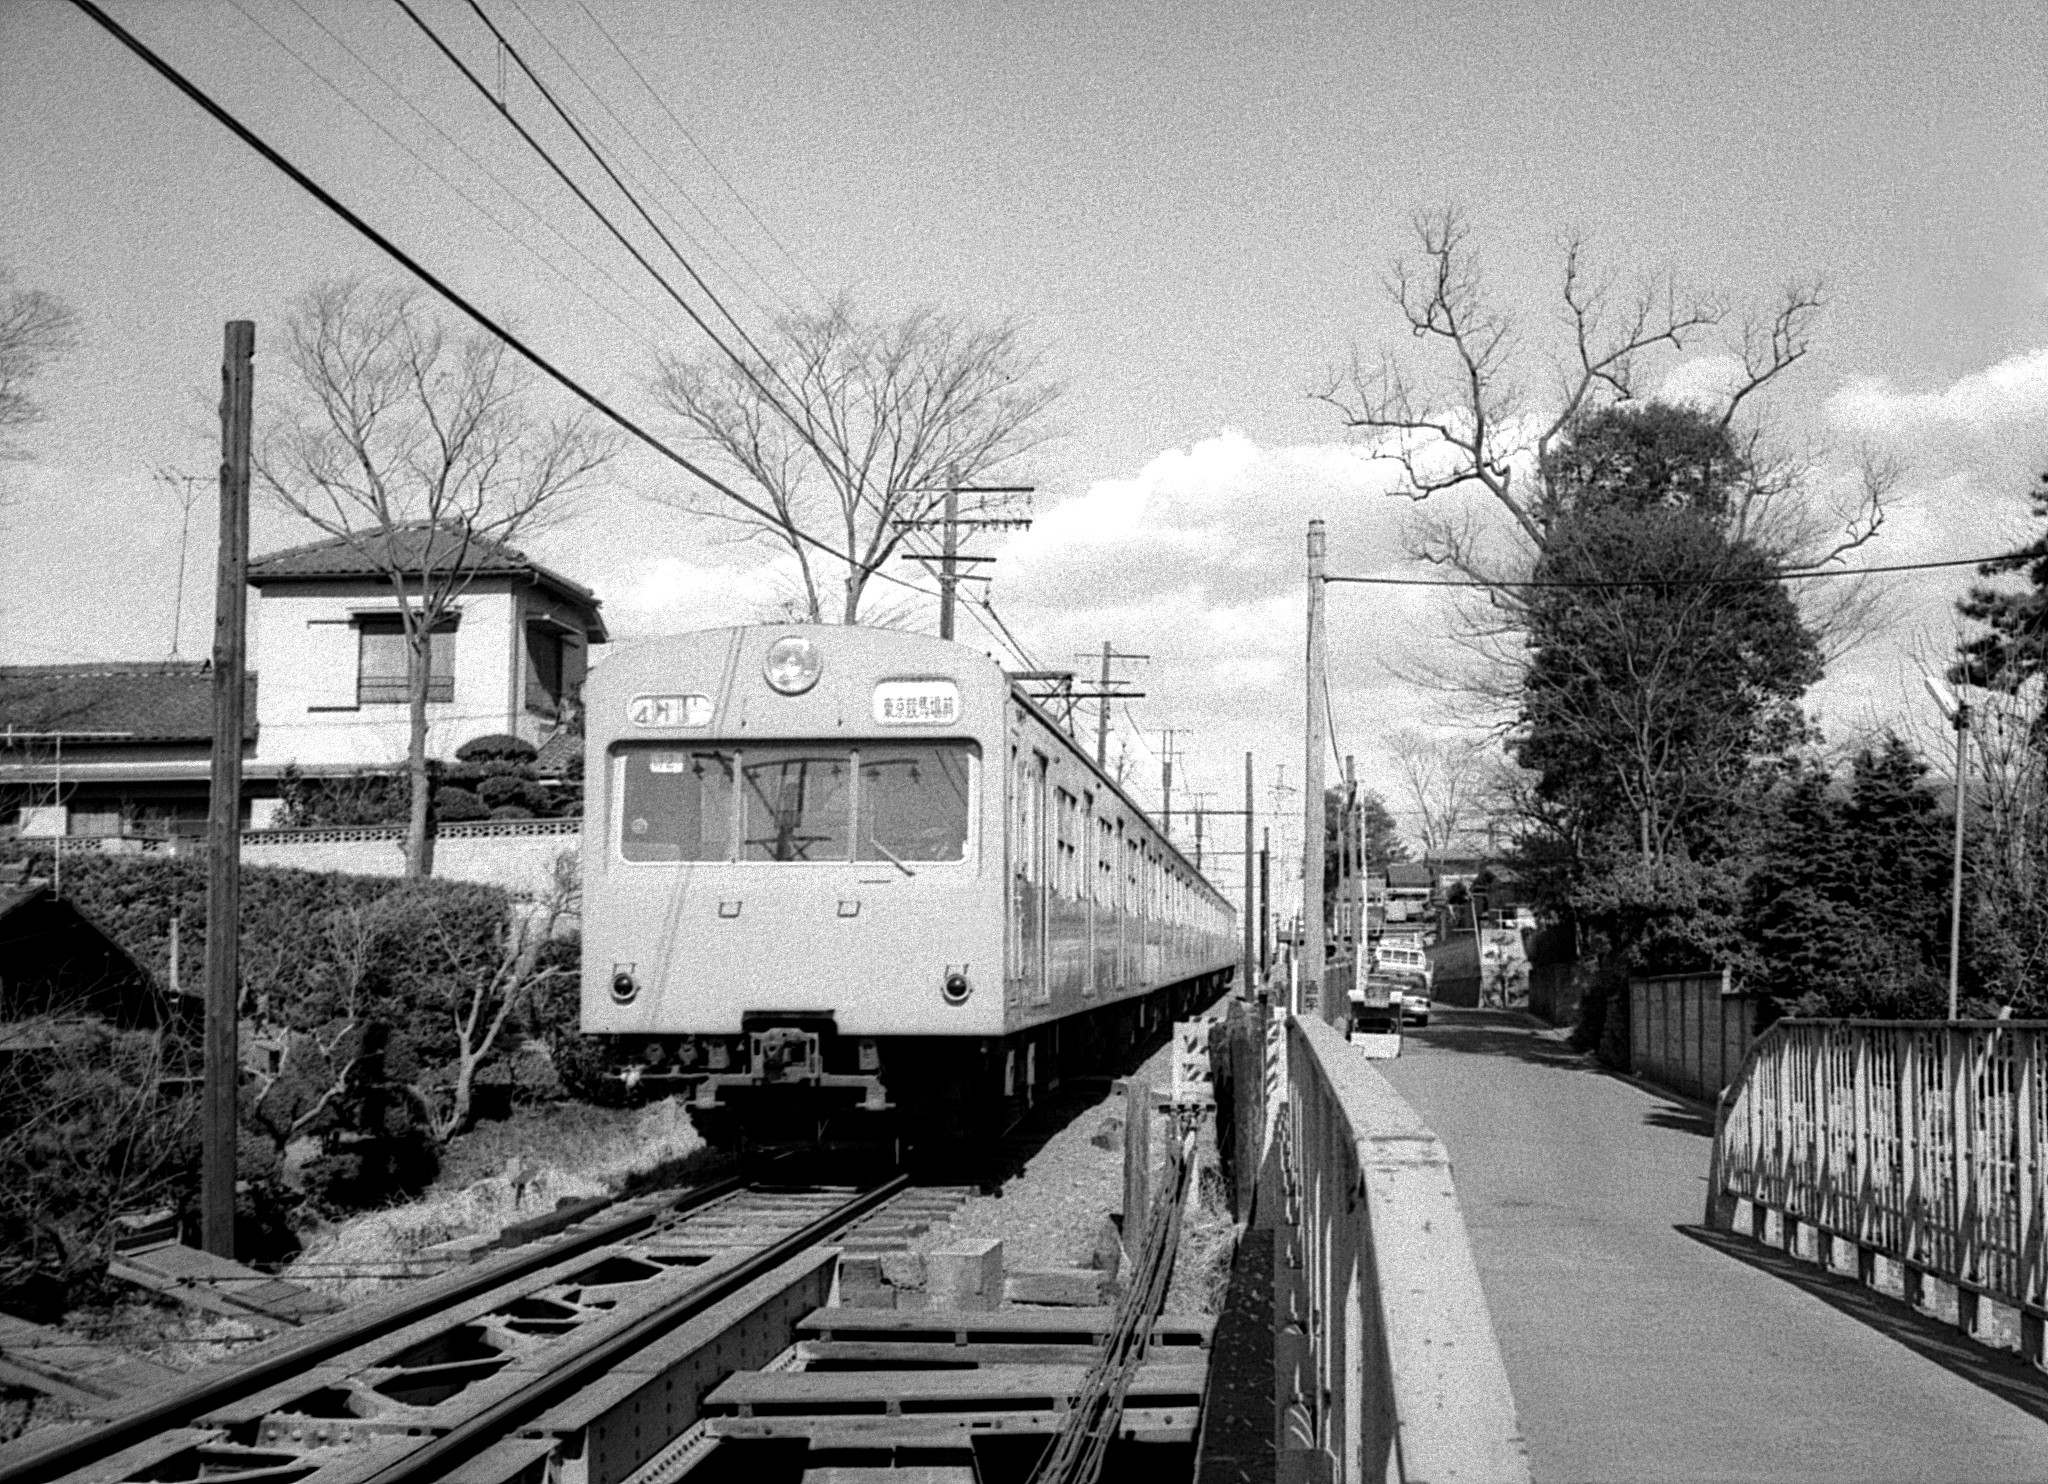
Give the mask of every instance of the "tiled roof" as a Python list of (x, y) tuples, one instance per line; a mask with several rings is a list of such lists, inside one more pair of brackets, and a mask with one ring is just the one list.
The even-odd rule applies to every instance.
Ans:
[(415, 523), (398, 527), (388, 534), (367, 533), (353, 539), (331, 538), (251, 559), (247, 579), (257, 588), (279, 581), (383, 577), (394, 568), (407, 572), (446, 567), (461, 550), (464, 568), (478, 575), (523, 576), (596, 608), (601, 605), (589, 589), (531, 560), (523, 553), (503, 543), (470, 536), (465, 551), (461, 534), (456, 528)]
[[(125, 742), (209, 741), (212, 734), (212, 674), (210, 662), (113, 662), (36, 666), (0, 666), (0, 732), (60, 732), (80, 744), (120, 745)], [(245, 678), (245, 739), (256, 737), (256, 675)], [(90, 738), (80, 733), (127, 733), (125, 737)]]
[(535, 771), (545, 776), (558, 776), (573, 758), (580, 758), (584, 750), (584, 737), (578, 732), (572, 732), (566, 727), (556, 731), (539, 747), (535, 763)]

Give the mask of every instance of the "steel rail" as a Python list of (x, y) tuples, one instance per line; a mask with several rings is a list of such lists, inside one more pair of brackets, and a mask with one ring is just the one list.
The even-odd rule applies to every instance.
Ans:
[(849, 1200), (826, 1215), (766, 1247), (734, 1267), (711, 1276), (550, 1371), (367, 1478), (360, 1484), (422, 1484), (441, 1479), (455, 1467), (608, 1371), (618, 1361), (651, 1344), (675, 1328), (908, 1188), (909, 1175), (900, 1175)]
[(594, 1248), (631, 1237), (668, 1213), (691, 1210), (742, 1187), (740, 1176), (729, 1176), (689, 1191), (667, 1206), (635, 1212), (572, 1235), (537, 1243), (514, 1259), (484, 1265), (451, 1284), (436, 1283), (387, 1307), (373, 1308), (348, 1323), (321, 1330), (252, 1364), (238, 1365), (224, 1375), (172, 1392), (134, 1410), (109, 1418), (84, 1435), (60, 1426), (39, 1447), (31, 1434), (23, 1457), (0, 1468), (0, 1484), (48, 1484), (217, 1408), (228, 1405), (357, 1346), (376, 1339), (494, 1288)]

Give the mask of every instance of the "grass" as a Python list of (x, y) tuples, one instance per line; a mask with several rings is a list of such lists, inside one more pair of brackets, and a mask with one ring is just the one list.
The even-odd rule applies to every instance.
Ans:
[(506, 1225), (551, 1211), (561, 1204), (599, 1196), (617, 1196), (707, 1170), (718, 1161), (694, 1129), (681, 1102), (672, 1099), (637, 1109), (606, 1109), (575, 1102), (522, 1106), (507, 1120), (482, 1124), (444, 1149), (441, 1176), (417, 1201), (355, 1216), (303, 1234), (304, 1250), (280, 1275), (348, 1301), (430, 1270), (423, 1250), (457, 1238), (495, 1235)]

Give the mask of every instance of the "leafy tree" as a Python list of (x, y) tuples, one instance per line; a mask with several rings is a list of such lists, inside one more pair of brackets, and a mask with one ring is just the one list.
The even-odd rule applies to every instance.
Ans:
[[(1739, 951), (1747, 874), (1756, 853), (1762, 796), (1806, 731), (1799, 698), (1822, 671), (1819, 641), (1776, 576), (1787, 554), (1756, 536), (1744, 519), (1744, 492), (1757, 471), (1723, 421), (1694, 409), (1651, 404), (1605, 408), (1587, 417), (1552, 449), (1537, 510), (1547, 541), (1522, 604), (1528, 638), (1518, 723), (1508, 740), (1508, 753), (1528, 774), (1527, 876), (1554, 913), (1569, 912), (1604, 964), (1601, 984), (1620, 986), (1627, 972), (1701, 966)], [(1595, 995), (1581, 1034), (1619, 1052), (1626, 1028)]]
[(1378, 792), (1357, 789), (1351, 801), (1349, 828), (1346, 823), (1346, 786), (1340, 785), (1325, 790), (1325, 847), (1324, 888), (1326, 920), (1332, 917), (1342, 881), (1341, 866), (1347, 858), (1356, 877), (1369, 871), (1383, 873), (1389, 863), (1408, 859), (1408, 848), (1401, 839), (1392, 816)]

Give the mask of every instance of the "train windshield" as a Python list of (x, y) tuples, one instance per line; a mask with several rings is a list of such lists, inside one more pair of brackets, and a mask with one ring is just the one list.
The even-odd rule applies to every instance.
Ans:
[(938, 862), (964, 860), (970, 820), (972, 742), (754, 746), (718, 749), (622, 748), (621, 849), (627, 861), (843, 862), (848, 861)]
[(851, 749), (824, 747), (748, 748), (742, 753), (742, 859), (750, 861), (824, 861), (847, 859), (854, 767)]
[(929, 744), (859, 749), (860, 776), (856, 859), (930, 862), (959, 860), (964, 858), (969, 818), (969, 744)]
[(637, 748), (626, 751), (623, 799), (622, 850), (626, 859), (634, 861), (721, 861), (730, 859), (737, 756), (729, 751)]

